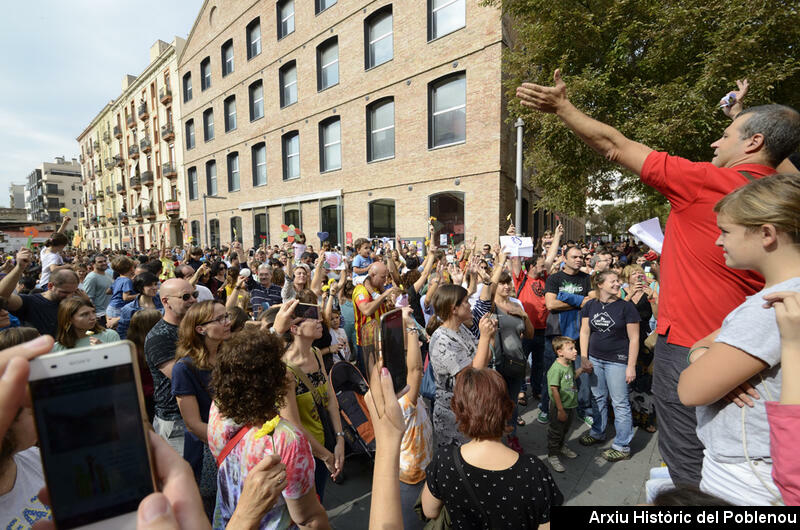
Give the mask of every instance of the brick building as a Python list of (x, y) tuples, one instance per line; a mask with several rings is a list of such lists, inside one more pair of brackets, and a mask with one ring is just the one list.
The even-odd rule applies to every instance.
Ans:
[[(515, 131), (508, 118), (502, 85), (502, 53), (511, 37), (501, 11), (467, 0), (389, 1), (316, 0), (312, 2), (232, 0), (205, 0), (179, 58), (182, 145), (188, 204), (188, 232), (194, 241), (215, 246), (238, 237), (246, 245), (279, 242), (282, 223), (301, 227), (317, 246), (316, 232), (329, 232), (331, 241), (342, 244), (351, 236), (422, 238), (430, 215), (442, 222), (441, 232), (458, 242), (476, 235), (482, 240), (505, 233), (507, 215), (514, 211)], [(524, 190), (522, 232), (537, 235), (554, 223), (552, 213), (530, 211), (537, 198), (527, 184)], [(581, 221), (567, 222), (567, 237), (583, 236)]]

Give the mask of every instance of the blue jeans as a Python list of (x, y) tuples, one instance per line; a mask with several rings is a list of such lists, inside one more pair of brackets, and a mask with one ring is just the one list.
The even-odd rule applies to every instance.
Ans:
[(547, 382), (547, 373), (555, 361), (557, 357), (552, 347), (552, 337), (546, 337), (544, 341), (543, 360), (543, 370), (541, 378), (541, 399), (539, 405), (540, 412), (547, 414), (549, 410), (549, 394), (548, 392), (549, 386)]
[(315, 489), (321, 504), (324, 494), (325, 486), (330, 476), (330, 472), (325, 464), (321, 459), (314, 457), (315, 465)]
[(633, 430), (632, 417), (627, 384), (625, 378), (626, 365), (602, 360), (589, 356), (593, 366), (593, 371), (589, 376), (591, 383), (591, 392), (598, 409), (598, 414), (594, 419), (595, 421), (590, 433), (593, 438), (604, 440), (608, 419), (608, 410), (607, 404), (609, 396), (615, 413), (614, 422), (616, 433), (612, 448), (622, 452), (630, 452), (630, 443), (633, 437)]

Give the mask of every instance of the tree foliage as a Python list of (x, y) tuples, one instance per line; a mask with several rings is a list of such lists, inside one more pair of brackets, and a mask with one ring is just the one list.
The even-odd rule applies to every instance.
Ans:
[(626, 171), (618, 182), (620, 169), (584, 145), (555, 116), (538, 114), (521, 106), (513, 95), (516, 87), (523, 81), (552, 85), (553, 71), (560, 66), (571, 102), (598, 120), (611, 124), (628, 137), (657, 149), (694, 160), (710, 160), (713, 151), (708, 145), (718, 138), (730, 120), (717, 108), (719, 99), (735, 86), (735, 79), (749, 78), (750, 89), (745, 106), (776, 102), (798, 107), (800, 96), (800, 8), (797, 0), (758, 0), (746, 3), (734, 0), (558, 0), (484, 0), (485, 4), (498, 5), (511, 17), (515, 35), (513, 47), (505, 53), (505, 87), (509, 96), (510, 121), (520, 116), (525, 120), (525, 163), (533, 169), (533, 184), (544, 192), (541, 206), (574, 214), (584, 214), (587, 198), (608, 199), (615, 191), (655, 211), (663, 206), (663, 198)]

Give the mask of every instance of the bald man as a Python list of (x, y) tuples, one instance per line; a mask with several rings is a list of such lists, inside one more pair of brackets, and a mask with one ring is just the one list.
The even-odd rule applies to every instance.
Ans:
[(155, 414), (153, 425), (155, 432), (164, 438), (179, 454), (183, 455), (184, 425), (176, 400), (171, 391), (171, 376), (175, 358), (178, 339), (178, 327), (184, 315), (197, 300), (198, 292), (187, 280), (176, 278), (164, 281), (158, 295), (163, 303), (164, 311), (163, 317), (151, 330), (146, 337), (144, 349), (145, 358), (153, 378)]
[(369, 267), (366, 278), (362, 284), (356, 286), (353, 292), (352, 299), (354, 308), (356, 336), (357, 344), (356, 348), (359, 366), (362, 370), (366, 368), (363, 357), (361, 331), (364, 325), (374, 319), (380, 320), (381, 315), (392, 309), (391, 297), (396, 291), (395, 287), (386, 288), (388, 273), (387, 267), (382, 262), (374, 262)]
[(66, 268), (57, 268), (50, 275), (46, 291), (42, 293), (29, 295), (18, 295), (13, 292), (20, 278), (31, 262), (33, 257), (31, 251), (23, 247), (16, 255), (16, 266), (0, 282), (0, 297), (6, 298), (8, 311), (30, 326), (35, 327), (42, 335), (47, 334), (55, 337), (57, 333), (58, 309), (60, 301), (77, 293), (79, 283), (77, 274), (73, 270)]

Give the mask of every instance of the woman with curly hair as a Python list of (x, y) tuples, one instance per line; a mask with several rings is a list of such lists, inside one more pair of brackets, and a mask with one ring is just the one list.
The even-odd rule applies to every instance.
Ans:
[(104, 328), (97, 320), (94, 306), (89, 299), (79, 296), (75, 296), (64, 299), (60, 302), (58, 310), (58, 329), (54, 346), (52, 351), (59, 351), (99, 344), (119, 341), (120, 337), (115, 331)]
[(456, 377), (451, 406), (459, 431), (471, 441), (459, 447), (456, 443), (438, 448), (426, 470), (426, 482), (421, 498), (424, 516), (435, 519), (444, 505), (448, 508), (453, 528), (534, 529), (550, 521), (551, 507), (563, 504), (563, 496), (546, 467), (535, 455), (520, 454), (502, 443), (502, 438), (514, 407), (502, 376), (494, 370), (466, 367)]
[(208, 447), (208, 416), (212, 400), (209, 382), (220, 344), (230, 338), (230, 317), (223, 304), (212, 301), (195, 303), (183, 317), (179, 326), (176, 362), (172, 370), (172, 392), (175, 397), (186, 428), (184, 435), (184, 457), (192, 467), (208, 512), (212, 511), (216, 492), (216, 467)]
[(281, 360), (285, 344), (278, 336), (255, 329), (244, 329), (225, 342), (218, 354), (211, 381), (216, 394), (209, 415), (208, 432), (209, 447), (219, 463), (217, 501), (212, 526), (218, 530), (227, 526), (240, 499), (245, 478), (258, 463), (273, 454), (279, 455), (285, 470), (286, 485), (282, 498), (256, 523), (258, 528), (282, 529), (291, 527), (294, 521), (302, 527), (328, 527), (327, 514), (317, 498), (314, 486), (314, 461), (308, 441), (301, 430), (278, 414), (279, 408), (283, 406), (288, 389), (285, 384), (286, 367)]

